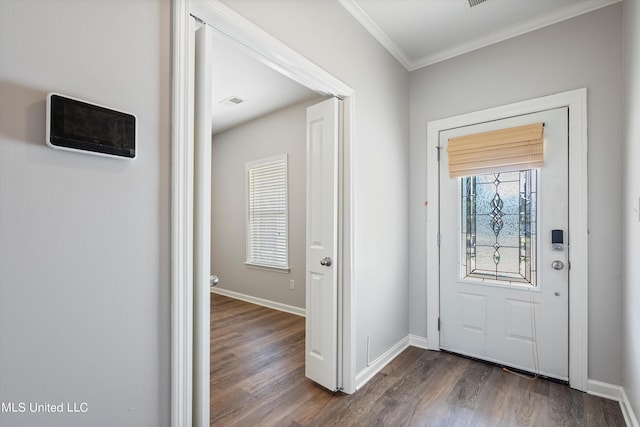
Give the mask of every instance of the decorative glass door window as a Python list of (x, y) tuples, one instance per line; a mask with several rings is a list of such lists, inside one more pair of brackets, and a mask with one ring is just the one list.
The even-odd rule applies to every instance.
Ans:
[(485, 283), (536, 286), (536, 221), (537, 199), (537, 169), (523, 171), (461, 177), (461, 230), (460, 279), (480, 279)]

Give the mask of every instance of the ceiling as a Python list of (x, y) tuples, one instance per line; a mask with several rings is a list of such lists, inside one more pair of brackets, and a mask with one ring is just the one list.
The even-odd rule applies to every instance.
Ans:
[[(411, 71), (580, 15), (622, 0), (336, 0), (352, 15), (407, 69)], [(259, 56), (221, 33), (214, 32), (214, 77), (213, 135), (261, 116), (321, 95), (314, 92), (282, 75), (262, 62)], [(226, 101), (232, 98), (239, 98), (245, 101), (238, 104)], [(479, 3), (473, 7), (468, 3)]]
[(355, 0), (337, 0), (348, 11), (384, 46), (410, 71), (418, 69), (488, 45), (532, 31), (603, 7), (622, 0)]
[[(213, 46), (214, 55), (213, 82), (213, 135), (224, 131), (261, 116), (318, 96), (320, 95), (286, 77), (263, 63), (246, 48), (221, 33), (214, 31)], [(245, 101), (238, 104), (227, 100), (237, 98)]]

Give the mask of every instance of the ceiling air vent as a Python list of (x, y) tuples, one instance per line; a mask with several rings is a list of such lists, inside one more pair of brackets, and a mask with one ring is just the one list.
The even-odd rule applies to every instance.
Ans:
[(487, 1), (488, 0), (466, 0), (470, 8), (477, 6)]
[(228, 105), (237, 105), (245, 102), (245, 100), (241, 98), (236, 96), (233, 96), (231, 97), (219, 102), (219, 104)]

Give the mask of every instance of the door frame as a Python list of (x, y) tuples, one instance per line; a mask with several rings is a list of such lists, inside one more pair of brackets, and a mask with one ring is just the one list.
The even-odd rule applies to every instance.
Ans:
[(570, 267), (569, 297), (569, 382), (571, 387), (586, 392), (588, 385), (588, 228), (587, 203), (588, 199), (587, 174), (587, 89), (583, 88), (538, 98), (433, 121), (427, 123), (428, 218), (427, 223), (427, 348), (440, 351), (440, 338), (438, 324), (440, 313), (440, 254), (438, 242), (440, 207), (438, 154), (439, 132), (455, 128), (563, 107), (569, 107), (569, 221), (567, 253)]
[(194, 317), (193, 262), (194, 258), (193, 197), (194, 184), (193, 141), (193, 71), (192, 67), (193, 43), (189, 15), (195, 16), (249, 48), (256, 58), (308, 88), (341, 98), (344, 102), (342, 144), (339, 149), (338, 220), (338, 296), (339, 318), (338, 337), (342, 355), (337, 358), (344, 392), (351, 393), (355, 392), (355, 355), (354, 290), (352, 286), (352, 205), (351, 154), (352, 128), (351, 123), (355, 102), (355, 91), (350, 87), (240, 15), (218, 0), (172, 0), (172, 149), (171, 254), (171, 427), (192, 426), (194, 408), (208, 408), (209, 402), (194, 401), (201, 396), (194, 392), (194, 361), (210, 355), (194, 354), (194, 324), (202, 320)]

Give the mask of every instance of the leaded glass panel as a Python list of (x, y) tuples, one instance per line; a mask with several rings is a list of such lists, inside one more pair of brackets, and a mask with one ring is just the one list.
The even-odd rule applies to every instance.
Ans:
[(536, 286), (536, 221), (537, 171), (535, 170), (482, 175), (461, 178), (461, 279), (479, 279), (493, 283), (520, 284)]

